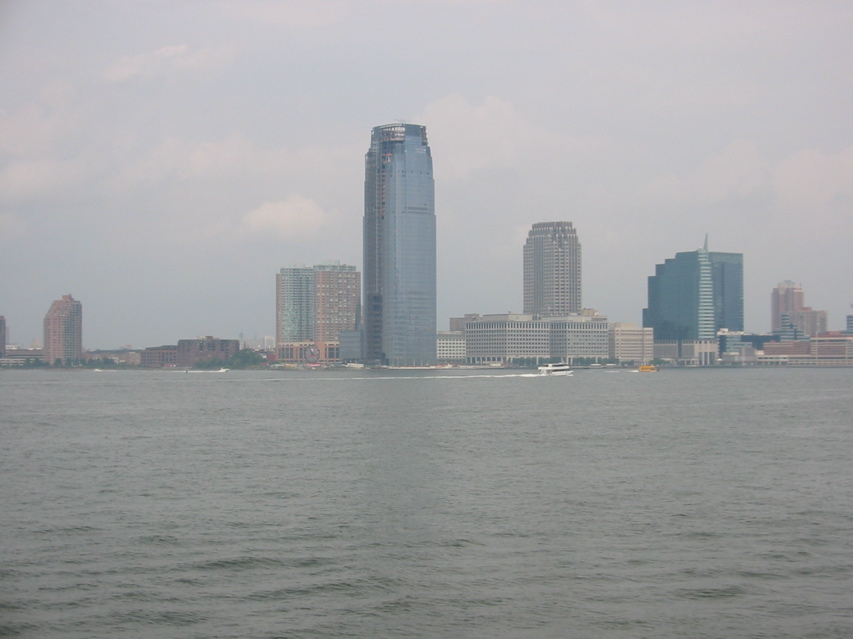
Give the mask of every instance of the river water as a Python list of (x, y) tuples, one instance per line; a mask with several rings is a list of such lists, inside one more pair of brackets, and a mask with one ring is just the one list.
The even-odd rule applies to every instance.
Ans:
[(37, 638), (454, 637), (630, 638), (852, 637), (853, 623), (853, 369), (694, 369), (645, 374), (601, 370), (577, 371), (572, 378), (541, 378), (503, 372), (240, 372), (191, 374), (168, 371), (0, 371), (0, 636)]

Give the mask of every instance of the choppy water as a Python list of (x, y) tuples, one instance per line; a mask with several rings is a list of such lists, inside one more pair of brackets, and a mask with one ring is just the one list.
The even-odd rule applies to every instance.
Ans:
[(677, 638), (690, 637), (853, 637), (853, 370), (685, 370), (646, 374), (582, 370), (569, 379), (465, 373), (334, 373), (12, 372), (0, 373), (0, 636), (44, 638), (153, 637), (468, 637)]

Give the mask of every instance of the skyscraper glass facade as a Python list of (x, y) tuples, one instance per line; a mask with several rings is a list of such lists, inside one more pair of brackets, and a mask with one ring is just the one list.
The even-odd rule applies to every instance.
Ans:
[(714, 339), (718, 330), (725, 328), (735, 331), (743, 331), (743, 267), (742, 254), (709, 252), (705, 248), (697, 251), (679, 253), (656, 266), (655, 275), (648, 277), (648, 307), (643, 310), (643, 326), (653, 328), (655, 341), (677, 340), (675, 341)]
[(523, 256), (524, 262), (524, 313), (537, 314), (544, 316), (561, 316), (578, 313), (582, 310), (581, 261), (581, 248), (576, 231), (571, 222), (559, 221), (534, 224), (525, 243)]
[(436, 233), (432, 160), (424, 126), (409, 124), (393, 124), (374, 127), (365, 163), (365, 209), (363, 223), (364, 336), (365, 360), (392, 365), (426, 365), (436, 362)]
[(714, 319), (715, 331), (722, 329), (727, 329), (731, 331), (744, 331), (743, 258), (742, 253), (709, 252), (708, 256), (711, 266), (714, 304)]

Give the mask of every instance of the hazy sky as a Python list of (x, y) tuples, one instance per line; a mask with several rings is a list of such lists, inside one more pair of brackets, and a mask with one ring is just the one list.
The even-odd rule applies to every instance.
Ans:
[(27, 344), (41, 336), (43, 316), (53, 300), (70, 293), (83, 302), (85, 348), (148, 347), (202, 334), (246, 338), (274, 334), (275, 273), (283, 266), (338, 260), (361, 267), (364, 159), (372, 126), (403, 120), (426, 125), (433, 154), (438, 232), (438, 324), (468, 312), (522, 311), (522, 246), (532, 222), (572, 220), (583, 245), (583, 303), (617, 321), (640, 322), (648, 277), (665, 258), (700, 247), (707, 232), (711, 250), (744, 253), (747, 330), (769, 331), (769, 291), (783, 279), (802, 283), (807, 305), (829, 311), (830, 329), (841, 329), (853, 298), (853, 8), (851, 2), (607, 2), (467, 0), (165, 0), (0, 0), (0, 315), (5, 315), (12, 342)]

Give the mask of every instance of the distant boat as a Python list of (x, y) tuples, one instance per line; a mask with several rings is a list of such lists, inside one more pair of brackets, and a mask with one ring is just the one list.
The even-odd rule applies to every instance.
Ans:
[(191, 373), (224, 373), (229, 371), (231, 369), (225, 368), (221, 368), (217, 370), (190, 370), (188, 369), (184, 372)]
[(539, 375), (546, 376), (571, 376), (573, 372), (569, 364), (565, 363), (553, 363), (538, 367)]
[(642, 366), (638, 366), (638, 372), (657, 372), (658, 370), (656, 366), (652, 365), (646, 365)]

